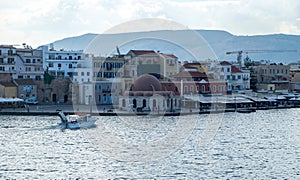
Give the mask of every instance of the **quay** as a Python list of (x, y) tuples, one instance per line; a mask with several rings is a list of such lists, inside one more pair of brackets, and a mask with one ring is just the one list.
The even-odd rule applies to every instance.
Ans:
[(88, 113), (94, 116), (132, 116), (141, 115), (164, 116), (174, 116), (194, 114), (200, 114), (221, 113), (228, 112), (249, 113), (254, 112), (258, 110), (279, 109), (292, 108), (300, 108), (300, 96), (291, 96), (287, 95), (277, 96), (272, 95), (260, 97), (241, 94), (234, 94), (236, 95), (218, 96), (185, 96), (182, 101), (182, 105), (180, 110), (166, 110), (166, 112), (155, 112), (157, 111), (149, 112), (130, 112), (122, 110), (111, 105), (105, 105), (107, 106), (100, 105), (96, 106), (84, 105), (32, 105), (21, 108), (4, 108), (0, 109), (0, 115), (9, 115), (32, 116), (57, 116), (58, 114), (57, 110), (62, 110), (66, 114), (84, 113)]

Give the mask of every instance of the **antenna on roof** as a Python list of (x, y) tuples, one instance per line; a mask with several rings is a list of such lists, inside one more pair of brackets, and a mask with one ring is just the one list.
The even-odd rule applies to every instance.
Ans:
[(116, 50), (119, 56), (121, 55), (120, 51), (118, 46), (116, 46)]

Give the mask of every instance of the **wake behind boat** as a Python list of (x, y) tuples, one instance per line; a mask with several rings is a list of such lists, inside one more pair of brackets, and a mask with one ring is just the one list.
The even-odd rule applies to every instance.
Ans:
[(80, 115), (69, 115), (67, 116), (63, 113), (65, 112), (60, 111), (58, 114), (61, 119), (62, 122), (59, 124), (65, 129), (76, 129), (89, 128), (95, 126), (96, 119), (91, 116), (90, 114)]

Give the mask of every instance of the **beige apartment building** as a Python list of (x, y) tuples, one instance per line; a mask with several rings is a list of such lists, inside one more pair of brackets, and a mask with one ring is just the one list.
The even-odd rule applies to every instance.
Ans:
[(256, 85), (258, 90), (266, 90), (276, 92), (285, 91), (289, 91), (290, 69), (289, 65), (277, 64), (273, 63), (275, 64), (265, 65), (258, 65), (254, 71), (254, 76), (253, 76), (256, 80), (257, 81), (257, 85)]

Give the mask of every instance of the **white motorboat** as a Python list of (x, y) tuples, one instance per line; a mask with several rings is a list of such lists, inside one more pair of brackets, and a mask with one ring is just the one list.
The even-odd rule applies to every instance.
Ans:
[(96, 119), (91, 116), (90, 114), (80, 115), (69, 115), (67, 116), (63, 113), (65, 112), (60, 111), (58, 114), (61, 119), (62, 122), (60, 124), (63, 128), (68, 129), (76, 129), (89, 128), (95, 126)]

